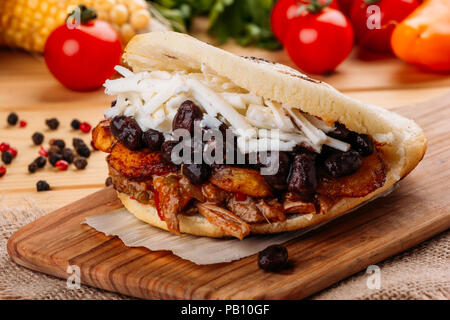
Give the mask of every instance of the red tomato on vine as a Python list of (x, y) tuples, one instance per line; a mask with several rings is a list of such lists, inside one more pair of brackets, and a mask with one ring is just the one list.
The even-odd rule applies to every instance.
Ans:
[[(275, 4), (272, 10), (271, 15), (271, 24), (272, 30), (274, 34), (280, 42), (283, 42), (284, 37), (286, 33), (289, 28), (290, 23), (299, 13), (299, 9), (301, 12), (301, 7), (305, 7), (309, 4), (309, 0), (278, 0)], [(337, 0), (331, 0), (329, 6), (330, 8), (339, 9), (337, 2)], [(321, 0), (321, 4), (326, 4), (326, 0)]]
[(354, 28), (356, 39), (360, 46), (371, 51), (382, 52), (391, 52), (390, 40), (395, 26), (403, 20), (419, 6), (418, 0), (354, 0), (350, 13), (350, 18)]
[(68, 23), (60, 26), (51, 33), (46, 42), (44, 50), (44, 56), (47, 66), (50, 71), (62, 84), (70, 89), (79, 91), (92, 90), (101, 87), (103, 83), (115, 73), (114, 67), (120, 63), (122, 51), (122, 46), (118, 34), (107, 22), (95, 19), (97, 14), (93, 11), (80, 4), (80, 25), (72, 28)]
[(353, 29), (348, 19), (343, 13), (338, 10), (327, 7), (316, 1), (312, 0), (309, 6), (304, 10), (297, 17), (292, 20), (284, 39), (284, 44), (288, 54), (295, 64), (302, 70), (309, 73), (322, 74), (333, 71), (350, 53), (353, 47), (354, 36)]

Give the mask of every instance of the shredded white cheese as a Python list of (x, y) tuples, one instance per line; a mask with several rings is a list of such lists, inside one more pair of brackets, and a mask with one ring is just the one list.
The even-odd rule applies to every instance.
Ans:
[(166, 137), (170, 137), (172, 122), (180, 105), (188, 99), (194, 101), (205, 113), (200, 123), (201, 127), (217, 128), (223, 123), (227, 124), (238, 137), (238, 148), (244, 153), (263, 151), (292, 151), (295, 146), (299, 144), (307, 146), (319, 153), (323, 144), (342, 151), (347, 151), (351, 145), (325, 135), (336, 128), (315, 117), (301, 112), (297, 109), (287, 107), (275, 101), (263, 98), (236, 86), (227, 79), (210, 73), (204, 68), (203, 73), (195, 73), (156, 71), (135, 73), (121, 66), (117, 66), (116, 71), (124, 77), (106, 81), (104, 85), (106, 94), (117, 96), (115, 106), (105, 111), (105, 117), (110, 118), (120, 115), (133, 116), (143, 130), (152, 129), (158, 130), (164, 133)]

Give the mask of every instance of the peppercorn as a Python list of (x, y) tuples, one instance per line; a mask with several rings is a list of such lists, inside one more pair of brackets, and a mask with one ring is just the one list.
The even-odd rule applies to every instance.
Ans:
[(50, 147), (48, 151), (48, 155), (57, 154), (62, 154), (62, 151), (59, 146), (55, 145), (54, 145)]
[(14, 158), (12, 153), (9, 151), (4, 151), (6, 152), (2, 152), (1, 158), (4, 163), (6, 164), (10, 164), (12, 162), (13, 158)]
[(67, 170), (69, 164), (64, 160), (59, 160), (58, 162), (57, 160), (55, 167), (59, 170), (63, 171)]
[(43, 191), (47, 191), (50, 190), (50, 185), (44, 180), (39, 180), (36, 185), (37, 191), (39, 192)]
[(105, 186), (107, 186), (107, 187), (113, 184), (112, 178), (111, 177), (107, 177), (105, 181)]
[(78, 130), (80, 127), (80, 123), (81, 123), (78, 119), (74, 119), (73, 121), (72, 119), (71, 126), (74, 130)]
[(50, 140), (50, 145), (52, 146), (56, 145), (57, 146), (62, 150), (65, 148), (66, 144), (65, 144), (64, 140), (60, 139), (54, 139)]
[(42, 156), (40, 156), (38, 157), (32, 162), (36, 164), (38, 168), (43, 168), (45, 165), (47, 161), (46, 157)]
[(82, 157), (78, 157), (74, 159), (74, 164), (77, 169), (81, 170), (85, 169), (88, 163), (86, 159), (87, 158)]
[(26, 127), (27, 126), (27, 122), (24, 120), (20, 120), (19, 123), (19, 127), (22, 128)]
[(57, 162), (61, 160), (63, 160), (63, 156), (61, 154), (57, 153), (54, 153), (49, 156), (49, 161), (52, 166), (55, 167)]
[(10, 152), (12, 155), (14, 159), (16, 157), (18, 152), (17, 151), (15, 148), (11, 147), (9, 147), (6, 151)]
[(5, 142), (1, 142), (3, 143), (0, 143), (0, 152), (2, 152), (7, 151), (10, 147), (11, 146), (7, 143)]
[(72, 143), (74, 148), (76, 149), (81, 146), (84, 145), (85, 145), (85, 143), (82, 139), (78, 138), (73, 138), (73, 139)]
[(52, 119), (48, 119), (45, 121), (47, 126), (52, 130), (56, 130), (57, 129), (59, 125), (59, 121), (55, 118), (50, 118)]
[(6, 167), (2, 166), (0, 166), (0, 177), (3, 177), (6, 173), (7, 169), (6, 171)]
[(18, 120), (18, 115), (15, 113), (13, 112), (9, 114), (7, 118), (7, 122), (8, 124), (13, 126), (17, 124)]
[(42, 144), (43, 140), (44, 140), (44, 136), (43, 134), (39, 132), (35, 132), (32, 136), (32, 140), (35, 145), (39, 145)]
[(73, 149), (68, 148), (64, 148), (62, 152), (63, 159), (70, 164), (71, 163), (73, 162), (75, 156), (72, 150)]
[(82, 122), (80, 125), (80, 130), (84, 133), (89, 133), (91, 129), (91, 125), (90, 124), (86, 122)]
[(29, 173), (35, 173), (38, 168), (38, 165), (34, 162), (32, 162), (32, 163), (28, 165), (28, 169)]
[(83, 146), (78, 147), (76, 150), (79, 155), (83, 157), (87, 158), (89, 157), (91, 152), (89, 148), (85, 145), (81, 145)]

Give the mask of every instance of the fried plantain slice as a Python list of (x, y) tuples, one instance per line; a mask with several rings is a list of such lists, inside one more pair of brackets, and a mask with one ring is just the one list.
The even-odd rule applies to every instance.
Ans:
[(108, 120), (103, 120), (93, 129), (92, 133), (92, 137), (93, 147), (104, 152), (108, 153), (112, 152), (111, 151), (112, 146), (116, 140), (112, 135), (110, 129), (110, 121)]
[(210, 178), (210, 182), (220, 188), (229, 192), (240, 193), (254, 197), (266, 197), (272, 194), (270, 187), (265, 180), (257, 170), (237, 167), (225, 166), (221, 166), (214, 169)]
[(380, 156), (379, 152), (374, 152), (371, 156), (364, 158), (361, 168), (355, 173), (348, 176), (337, 178), (323, 177), (319, 183), (317, 190), (317, 193), (333, 198), (334, 197), (363, 197), (383, 186), (386, 178), (386, 167)]
[(128, 179), (139, 181), (148, 180), (154, 175), (163, 175), (168, 173), (177, 171), (177, 167), (163, 159), (161, 152), (153, 152), (147, 149), (137, 150), (131, 150), (127, 148), (119, 142), (117, 142), (111, 147), (111, 152), (107, 159), (108, 164)]

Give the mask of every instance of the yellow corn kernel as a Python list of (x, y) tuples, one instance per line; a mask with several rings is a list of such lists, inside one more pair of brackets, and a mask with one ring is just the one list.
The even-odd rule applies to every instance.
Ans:
[(128, 21), (128, 11), (127, 7), (122, 4), (118, 4), (120, 5), (116, 5), (110, 12), (110, 17), (112, 22), (121, 25)]
[(136, 34), (134, 30), (131, 26), (130, 24), (123, 24), (120, 28), (120, 32), (121, 40), (125, 43), (126, 43)]
[(145, 29), (148, 25), (149, 27), (150, 18), (150, 14), (148, 10), (146, 9), (139, 9), (131, 14), (130, 21), (131, 26), (136, 30)]

